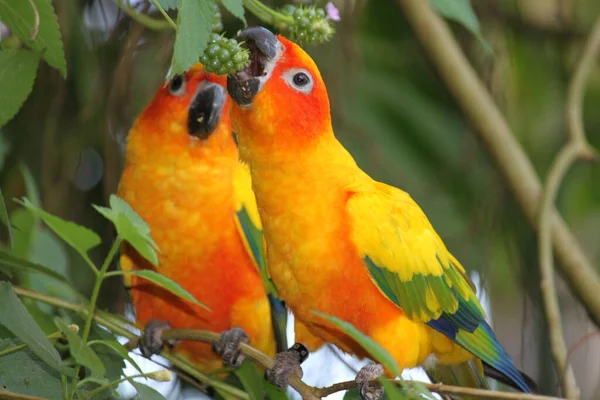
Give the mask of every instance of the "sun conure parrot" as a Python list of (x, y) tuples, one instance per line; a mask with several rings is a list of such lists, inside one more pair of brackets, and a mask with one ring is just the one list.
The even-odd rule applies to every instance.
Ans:
[[(275, 354), (276, 348), (285, 349), (286, 311), (275, 297), (274, 288), (266, 276), (262, 229), (257, 211), (247, 166), (238, 161), (238, 150), (232, 134), (229, 116), (229, 100), (225, 87), (225, 78), (205, 73), (202, 65), (196, 64), (188, 72), (174, 77), (159, 88), (151, 102), (136, 120), (127, 138), (125, 166), (118, 189), (118, 195), (129, 203), (150, 227), (152, 236), (159, 248), (159, 265), (154, 267), (127, 244), (122, 249), (120, 264), (123, 270), (153, 269), (177, 282), (211, 311), (179, 298), (149, 281), (130, 275), (125, 275), (136, 312), (137, 323), (141, 326), (148, 325), (141, 348), (146, 356), (162, 349), (160, 333), (165, 327), (208, 330), (219, 333), (227, 331), (215, 348), (228, 364), (237, 365), (244, 359), (233, 350), (242, 341), (248, 341), (266, 354)], [(221, 358), (205, 343), (184, 341), (175, 348), (203, 370), (212, 371), (222, 366)], [(237, 342), (233, 347), (227, 345), (227, 340)]]
[[(460, 263), (448, 250), (421, 209), (407, 193), (397, 188), (375, 181), (359, 168), (352, 157), (336, 138), (332, 128), (327, 90), (315, 63), (299, 46), (262, 28), (248, 28), (240, 33), (238, 39), (243, 41), (252, 54), (248, 68), (228, 77), (228, 91), (234, 102), (231, 112), (233, 130), (237, 133), (240, 157), (250, 165), (253, 186), (265, 235), (268, 271), (283, 300), (314, 336), (336, 345), (344, 351), (363, 357), (369, 356), (364, 349), (314, 310), (349, 322), (384, 348), (402, 369), (418, 366), (433, 358), (442, 364), (459, 364), (472, 360), (481, 361), (499, 372), (523, 392), (531, 392), (527, 383), (497, 340), (476, 297), (473, 287)], [(356, 381), (365, 396), (365, 379), (381, 373), (370, 365)]]

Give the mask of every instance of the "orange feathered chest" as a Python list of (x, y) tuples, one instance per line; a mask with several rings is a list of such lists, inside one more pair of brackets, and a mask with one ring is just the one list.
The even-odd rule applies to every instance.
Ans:
[[(232, 184), (234, 164), (195, 163), (187, 166), (176, 163), (126, 165), (117, 194), (126, 200), (150, 226), (152, 236), (159, 248), (159, 264), (156, 271), (176, 281), (210, 309), (209, 311), (184, 301), (143, 279), (130, 278), (131, 295), (136, 311), (137, 322), (142, 326), (154, 318), (168, 322), (174, 328), (186, 328), (203, 329), (219, 332), (231, 328), (235, 307), (244, 302), (266, 303), (266, 297), (257, 271), (241, 240), (235, 224), (235, 209)], [(180, 347), (195, 361), (204, 362), (217, 359), (209, 346), (201, 343), (184, 342)], [(155, 268), (140, 257), (131, 247), (125, 246), (121, 259), (121, 268), (126, 269)]]

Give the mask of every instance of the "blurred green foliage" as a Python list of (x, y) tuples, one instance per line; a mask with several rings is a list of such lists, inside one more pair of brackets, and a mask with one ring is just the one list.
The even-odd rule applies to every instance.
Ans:
[[(422, 207), (450, 249), (469, 271), (478, 271), (489, 289), (496, 332), (518, 364), (539, 382), (544, 393), (555, 393), (556, 374), (550, 361), (548, 342), (540, 303), (536, 238), (495, 167), (494, 163), (421, 50), (395, 1), (371, 0), (336, 1), (342, 17), (332, 41), (310, 49), (328, 85), (336, 133), (364, 169), (374, 177), (407, 190)], [(18, 114), (0, 132), (0, 182), (15, 231), (14, 253), (67, 275), (78, 291), (89, 296), (95, 280), (76, 252), (11, 199), (27, 195), (34, 205), (100, 233), (104, 241), (88, 255), (97, 264), (102, 260), (115, 233), (113, 226), (89, 205), (106, 204), (117, 186), (122, 166), (122, 150), (127, 131), (168, 72), (175, 36), (171, 30), (152, 31), (131, 20), (110, 0), (54, 1), (68, 69), (67, 79), (46, 63), (40, 63), (33, 91)], [(593, 0), (478, 0), (473, 3), (481, 28), (481, 35), (492, 51), (459, 24), (451, 24), (463, 47), (509, 121), (511, 127), (542, 177), (566, 137), (564, 111), (567, 86), (585, 35), (600, 10), (600, 2)], [(576, 166), (565, 180), (557, 205), (597, 267), (600, 251), (598, 228), (600, 221), (600, 167)], [(600, 394), (597, 381), (600, 365), (592, 359), (600, 352), (599, 342), (588, 341), (573, 354), (574, 369), (585, 398)], [(595, 68), (585, 100), (585, 126), (591, 144), (600, 149), (600, 68)], [(586, 316), (565, 289), (560, 291), (569, 347), (592, 328)], [(100, 298), (100, 308), (122, 312), (127, 299), (120, 284), (104, 286)], [(64, 291), (36, 275), (21, 276), (22, 283), (51, 294), (64, 295)], [(223, 9), (224, 31), (234, 34), (243, 24)], [(141, 0), (136, 9), (160, 19), (160, 13)], [(43, 309), (40, 305), (39, 322), (48, 334), (56, 329), (51, 320), (44, 324)], [(259, 23), (254, 17), (247, 15), (248, 25)], [(3, 242), (8, 245), (9, 237), (3, 230)], [(283, 5), (284, 1), (271, 1), (274, 7)], [(0, 100), (8, 88), (0, 88)]]

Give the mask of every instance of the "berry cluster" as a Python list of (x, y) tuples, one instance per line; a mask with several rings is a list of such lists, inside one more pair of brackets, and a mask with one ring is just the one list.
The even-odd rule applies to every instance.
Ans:
[(314, 6), (302, 6), (286, 5), (279, 11), (284, 15), (291, 18), (291, 23), (281, 21), (277, 23), (277, 27), (280, 32), (289, 39), (302, 45), (313, 45), (320, 44), (330, 39), (333, 35), (335, 30), (329, 20), (324, 9)]
[(232, 74), (243, 69), (249, 63), (249, 51), (241, 47), (235, 39), (229, 39), (219, 34), (213, 33), (210, 38), (203, 55), (200, 59), (204, 66), (207, 72), (214, 73), (218, 75), (223, 75)]

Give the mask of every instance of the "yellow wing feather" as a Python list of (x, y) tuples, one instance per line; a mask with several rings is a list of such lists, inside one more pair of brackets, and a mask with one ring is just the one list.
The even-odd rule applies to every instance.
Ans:
[(401, 308), (409, 317), (426, 322), (439, 317), (443, 312), (454, 313), (458, 307), (458, 295), (465, 299), (472, 297), (472, 288), (463, 268), (449, 252), (422, 210), (408, 194), (396, 188), (375, 181), (367, 181), (350, 188), (351, 195), (347, 203), (347, 209), (352, 225), (352, 239), (356, 245), (374, 282), (383, 293)]

